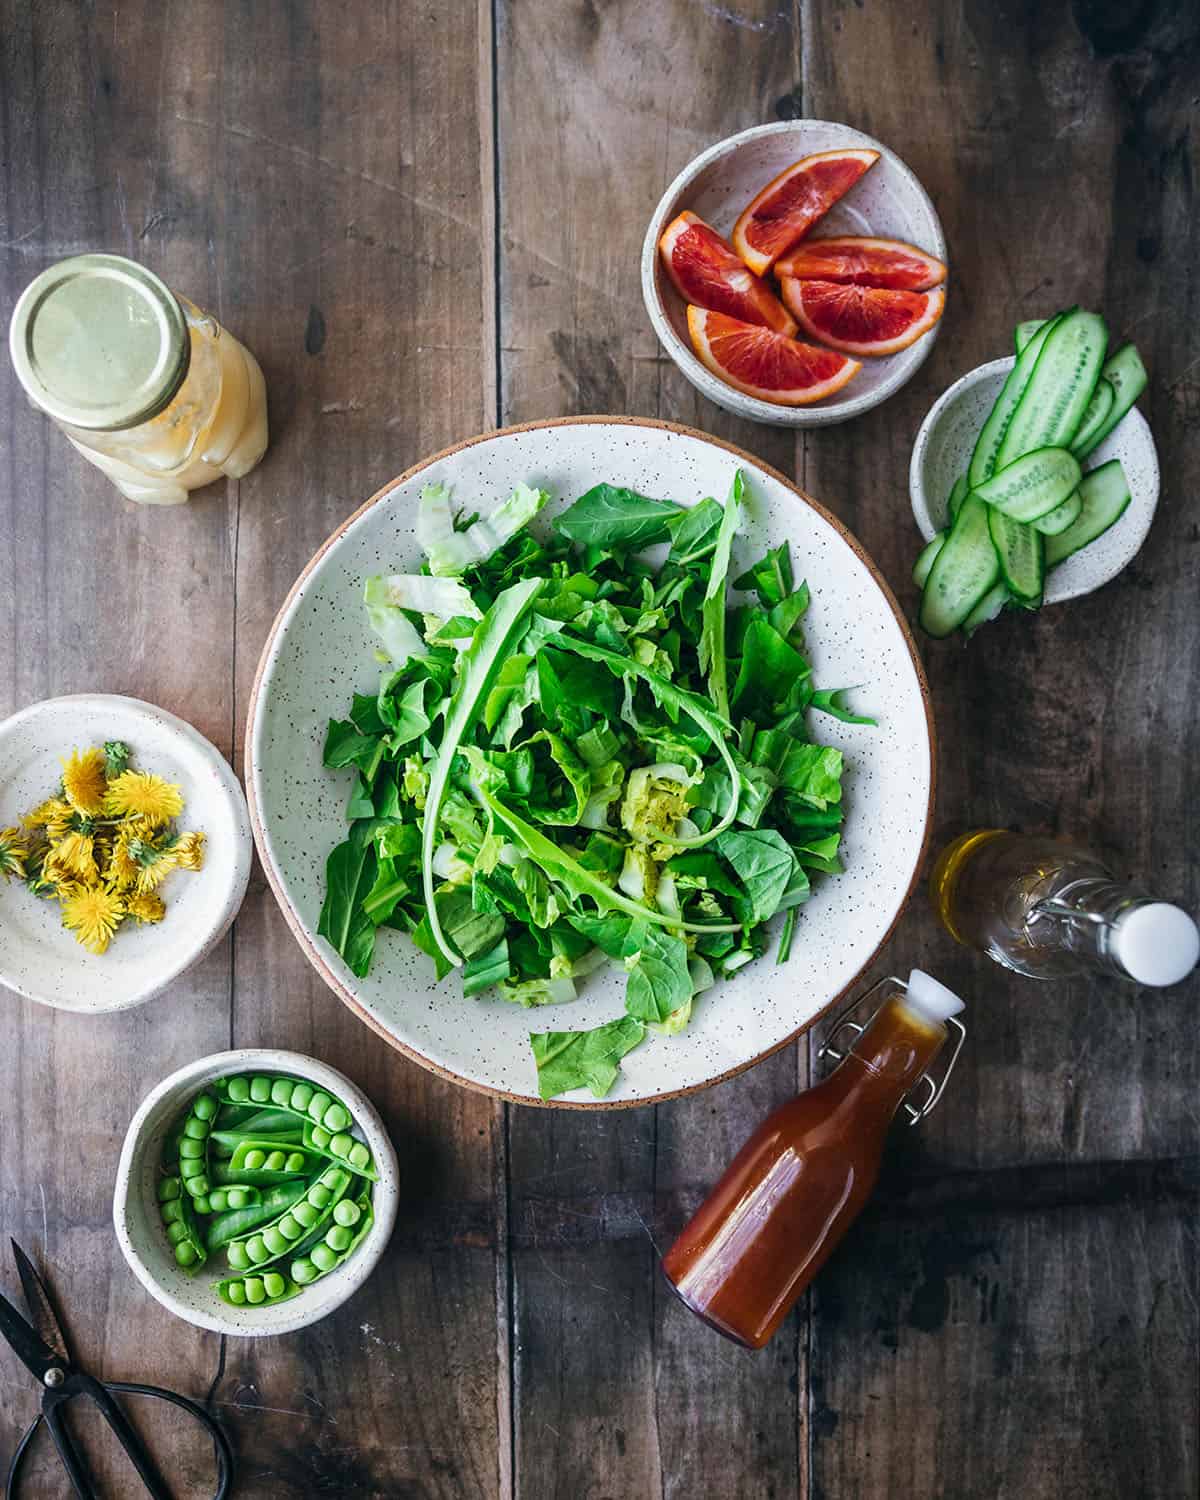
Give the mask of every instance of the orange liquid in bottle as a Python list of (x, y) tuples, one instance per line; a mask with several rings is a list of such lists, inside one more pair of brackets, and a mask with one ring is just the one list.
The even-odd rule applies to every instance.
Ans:
[(686, 1305), (722, 1333), (752, 1348), (763, 1347), (830, 1255), (864, 1205), (875, 1184), (887, 1130), (903, 1098), (940, 1049), (947, 1035), (945, 1024), (925, 1018), (896, 993), (885, 1002), (832, 1075), (774, 1112), (747, 1141), (716, 1187), (663, 1259), (664, 1272)]

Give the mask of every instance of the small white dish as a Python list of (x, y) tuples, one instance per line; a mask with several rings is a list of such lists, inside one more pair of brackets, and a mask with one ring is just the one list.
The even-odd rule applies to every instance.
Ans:
[[(910, 460), (909, 486), (913, 517), (926, 542), (948, 523), (948, 497), (956, 478), (966, 470), (979, 433), (1016, 359), (1013, 355), (978, 366), (949, 387), (928, 412), (919, 429)], [(1131, 561), (1145, 541), (1156, 510), (1160, 484), (1157, 452), (1148, 422), (1135, 406), (1085, 461), (1085, 472), (1116, 457), (1122, 464), (1131, 493), (1130, 505), (1109, 530), (1048, 573), (1044, 603), (1063, 602), (1090, 592), (1109, 582)]]
[[(193, 1325), (233, 1336), (256, 1337), (289, 1333), (319, 1321), (343, 1303), (372, 1275), (394, 1230), (399, 1198), (397, 1157), (378, 1112), (364, 1094), (338, 1070), (302, 1054), (272, 1049), (244, 1049), (207, 1056), (182, 1068), (160, 1083), (144, 1100), (130, 1123), (120, 1155), (113, 1201), (114, 1228), (124, 1257), (144, 1288), (169, 1311)], [(371, 1149), (378, 1175), (372, 1198), (373, 1228), (347, 1262), (305, 1288), (298, 1297), (273, 1305), (233, 1307), (219, 1299), (214, 1284), (230, 1272), (210, 1263), (192, 1276), (179, 1268), (163, 1228), (156, 1195), (164, 1135), (200, 1089), (218, 1078), (244, 1072), (286, 1076), (312, 1082), (342, 1100), (353, 1116), (356, 1131)]]
[(767, 548), (789, 540), (796, 579), (807, 579), (813, 596), (804, 634), (819, 684), (833, 687), (860, 684), (854, 700), (880, 719), (878, 730), (813, 715), (812, 732), (846, 754), (845, 874), (816, 883), (783, 967), (768, 954), (706, 994), (682, 1034), (652, 1039), (626, 1056), (611, 1094), (601, 1102), (579, 1089), (551, 1106), (609, 1108), (661, 1100), (729, 1077), (786, 1044), (853, 986), (890, 934), (918, 877), (928, 832), (933, 790), (933, 722), (924, 675), (903, 615), (877, 568), (841, 523), (782, 475), (736, 448), (685, 427), (646, 419), (592, 417), (534, 423), (483, 435), (435, 455), (383, 487), (322, 546), (293, 587), (266, 641), (249, 704), (246, 773), (254, 832), (265, 873), (299, 944), (328, 985), (391, 1045), (446, 1078), (524, 1103), (539, 1104), (529, 1031), (587, 1029), (623, 1014), (625, 974), (612, 965), (591, 977), (576, 1002), (532, 1011), (506, 1002), (494, 992), (465, 999), (458, 974), (437, 982), (431, 960), (399, 931), (381, 930), (369, 974), (358, 978), (317, 933), (329, 851), (346, 837), (347, 774), (321, 767), (328, 719), (343, 716), (355, 691), (377, 691), (380, 671), (362, 607), (363, 579), (381, 569), (415, 569), (422, 556), (415, 534), (419, 492), (428, 483), (450, 484), (457, 502), (487, 513), (521, 481), (547, 489), (553, 497), (533, 527), (544, 533), (553, 517), (600, 480), (691, 504), (708, 495), (727, 496), (737, 468), (744, 470), (749, 497), (734, 548), (734, 578)]
[(692, 160), (667, 188), (650, 221), (643, 246), (641, 272), (643, 299), (660, 343), (688, 380), (705, 396), (736, 415), (770, 425), (799, 428), (836, 424), (868, 411), (892, 395), (914, 375), (931, 351), (942, 322), (899, 354), (862, 360), (862, 369), (837, 395), (808, 407), (783, 407), (744, 394), (713, 375), (694, 353), (687, 330), (686, 305), (662, 265), (657, 242), (666, 228), (682, 211), (691, 209), (727, 239), (741, 211), (771, 179), (808, 154), (841, 148), (872, 148), (881, 158), (812, 230), (812, 240), (847, 234), (899, 239), (947, 262), (946, 241), (934, 206), (913, 172), (884, 143), (848, 126), (819, 120), (803, 119), (756, 126), (718, 143)]
[(226, 932), (244, 900), (253, 848), (245, 798), (235, 773), (217, 749), (189, 723), (154, 705), (119, 695), (77, 694), (38, 702), (0, 723), (0, 828), (19, 824), (21, 817), (54, 793), (62, 774), (61, 759), (75, 750), (117, 739), (129, 744), (133, 767), (179, 785), (185, 804), (179, 827), (206, 833), (203, 869), (171, 872), (162, 888), (168, 911), (163, 922), (147, 926), (121, 925), (104, 956), (90, 954), (61, 923), (59, 903), (35, 897), (21, 881), (0, 882), (0, 982), (26, 998), (61, 1009), (92, 1014), (129, 1008), (156, 996), (213, 948)]

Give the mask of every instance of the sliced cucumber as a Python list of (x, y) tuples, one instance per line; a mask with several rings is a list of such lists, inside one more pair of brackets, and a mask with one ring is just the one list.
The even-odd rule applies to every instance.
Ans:
[(1045, 552), (1043, 535), (1030, 526), (1019, 523), (992, 507), (988, 507), (987, 513), (990, 536), (998, 558), (1001, 574), (1011, 594), (1025, 607), (1036, 608), (1040, 603), (1044, 588)]
[(1019, 323), (1015, 328), (1014, 339), (1016, 353), (1019, 355), (1032, 337), (1044, 324), (1044, 320), (1034, 319)]
[(1100, 427), (1092, 433), (1085, 446), (1081, 434), (1072, 446), (1081, 459), (1093, 451), (1121, 421), (1145, 389), (1148, 381), (1148, 374), (1135, 346), (1127, 343), (1113, 355), (1103, 367), (1102, 378), (1114, 388), (1114, 401)]
[(977, 603), (996, 581), (1001, 565), (989, 535), (988, 522), (989, 508), (973, 494), (967, 494), (953, 527), (934, 560), (923, 591), (919, 617), (922, 628), (934, 638), (946, 637), (963, 623)]
[(968, 490), (968, 482), (967, 477), (964, 473), (957, 478), (948, 497), (947, 506), (948, 517), (951, 524), (956, 517)]
[(1071, 451), (1077, 455), (1090, 452), (1096, 432), (1106, 429), (1107, 418), (1116, 398), (1113, 385), (1102, 375), (1098, 381), (1077, 433), (1071, 444)]
[(1119, 460), (1113, 459), (1086, 474), (1080, 484), (1081, 513), (1075, 523), (1063, 531), (1045, 539), (1045, 556), (1047, 568), (1055, 566), (1100, 536), (1118, 520), (1130, 503), (1131, 495), (1127, 480)]
[(1005, 439), (1008, 429), (1034, 371), (1041, 351), (1051, 330), (1070, 314), (1063, 313), (1050, 320), (1035, 333), (1017, 359), (978, 437), (968, 471), (968, 484), (973, 490), (991, 476), (997, 466), (997, 455)]
[[(1102, 371), (1108, 339), (1107, 325), (1099, 315), (1078, 309), (1064, 316), (1047, 332), (1032, 373), (1006, 431), (995, 459), (995, 468), (999, 468), (1039, 448), (1069, 446), (1075, 436)], [(1035, 347), (1041, 335), (1040, 329), (1017, 360), (1018, 366)]]
[(975, 493), (984, 501), (1015, 521), (1032, 522), (1054, 510), (1074, 493), (1082, 477), (1078, 462), (1065, 447), (1048, 447), (1026, 454), (993, 475), (976, 488)]
[(946, 539), (948, 533), (944, 531), (938, 531), (922, 550), (915, 563), (912, 572), (912, 578), (917, 587), (923, 589), (934, 561)]
[(961, 628), (968, 639), (981, 626), (996, 619), (1008, 602), (1010, 597), (1007, 585), (1001, 580), (994, 585), (980, 600), (964, 621)]
[(1070, 497), (1052, 511), (1032, 522), (1034, 529), (1047, 536), (1056, 535), (1074, 524), (1082, 509), (1082, 500), (1077, 489)]

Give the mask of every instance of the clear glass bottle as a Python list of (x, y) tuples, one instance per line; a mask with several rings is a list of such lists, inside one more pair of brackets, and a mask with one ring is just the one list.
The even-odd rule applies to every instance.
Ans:
[(9, 333), (12, 362), (30, 400), (54, 420), (80, 453), (108, 476), (125, 497), (146, 504), (176, 504), (186, 500), (190, 491), (225, 476), (242, 477), (259, 462), (269, 442), (265, 382), (254, 356), (213, 318), (173, 292), (147, 268), (116, 254), (88, 254), (68, 259), (45, 270), (25, 289), (14, 311)]
[(935, 863), (930, 882), (931, 901), (941, 921), (956, 941), (984, 952), (1003, 966), (1030, 977), (1050, 980), (1092, 971), (1116, 975), (1146, 986), (1167, 986), (1186, 978), (1200, 958), (1200, 932), (1192, 918), (1179, 907), (1156, 900), (1132, 883), (1121, 881), (1098, 856), (1068, 842), (992, 829), (967, 832), (945, 848)]
[[(959, 998), (927, 974), (915, 970), (907, 983), (886, 979), (841, 1013), (821, 1054), (835, 1057), (840, 1064), (830, 1076), (773, 1112), (756, 1130), (662, 1260), (665, 1276), (687, 1306), (721, 1333), (751, 1348), (763, 1347), (823, 1265), (870, 1197), (876, 1180), (887, 1132), (902, 1107), (913, 1125), (926, 1116), (939, 1099), (965, 1034), (955, 1015), (963, 1008)], [(926, 1072), (954, 1030), (956, 1041), (938, 1083)], [(854, 1038), (846, 1053), (833, 1049), (845, 1034)], [(864, 1025), (850, 1018), (861, 1009)]]

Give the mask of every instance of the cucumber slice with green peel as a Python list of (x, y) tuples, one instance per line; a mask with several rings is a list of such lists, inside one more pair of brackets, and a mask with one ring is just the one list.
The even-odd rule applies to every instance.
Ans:
[(967, 477), (964, 473), (957, 478), (950, 492), (947, 503), (948, 520), (952, 524), (957, 515), (963, 500), (968, 492), (969, 486)]
[(968, 471), (968, 484), (973, 490), (990, 477), (997, 467), (997, 456), (1034, 371), (1044, 344), (1052, 329), (1073, 312), (1059, 314), (1036, 332), (1016, 360), (978, 437)]
[(1075, 523), (1082, 509), (1082, 500), (1077, 489), (1070, 497), (1052, 511), (1032, 522), (1035, 529), (1046, 536), (1056, 535)]
[(974, 490), (983, 501), (1015, 521), (1030, 523), (1052, 512), (1074, 493), (1082, 477), (1078, 462), (1065, 447), (1048, 447), (1026, 454), (995, 473)]
[(981, 599), (963, 622), (961, 628), (968, 639), (981, 626), (996, 619), (1009, 601), (1010, 597), (1007, 585), (1001, 580), (994, 585)]
[(1115, 389), (1102, 375), (1097, 383), (1091, 399), (1082, 419), (1077, 433), (1071, 444), (1071, 451), (1077, 455), (1090, 450), (1095, 433), (1103, 428), (1115, 399)]
[(1078, 493), (1081, 501), (1081, 512), (1074, 524), (1056, 535), (1045, 537), (1045, 558), (1047, 567), (1054, 567), (1107, 531), (1122, 515), (1130, 503), (1131, 494), (1127, 480), (1119, 460), (1113, 459), (1086, 474), (1081, 482)]
[(1014, 334), (1015, 352), (1019, 355), (1033, 336), (1044, 324), (1045, 320), (1035, 319), (1021, 322), (1016, 327)]
[(1102, 377), (1114, 390), (1114, 400), (1105, 417), (1103, 424), (1096, 429), (1084, 444), (1081, 434), (1071, 446), (1081, 459), (1091, 453), (1121, 421), (1145, 389), (1148, 382), (1148, 374), (1135, 346), (1127, 343), (1107, 361), (1103, 368)]
[(914, 565), (912, 572), (913, 581), (917, 587), (923, 589), (935, 559), (946, 539), (948, 533), (940, 530), (923, 548)]
[(924, 588), (919, 615), (921, 627), (934, 638), (945, 638), (960, 626), (978, 602), (997, 580), (1001, 564), (989, 535), (988, 523), (989, 509), (975, 494), (968, 494), (960, 509), (954, 525), (934, 561)]
[[(1032, 372), (1006, 430), (995, 459), (997, 470), (1030, 452), (1047, 447), (1068, 447), (1075, 438), (1101, 373), (1107, 348), (1108, 334), (1106, 322), (1097, 314), (1077, 309), (1058, 320), (1044, 337)], [(1018, 367), (1043, 336), (1040, 329), (1017, 360)]]
[(990, 536), (998, 558), (1000, 573), (1014, 599), (1024, 607), (1035, 608), (1040, 604), (1044, 589), (1045, 563), (1045, 538), (1031, 526), (1015, 521), (993, 507), (987, 507), (987, 517)]

